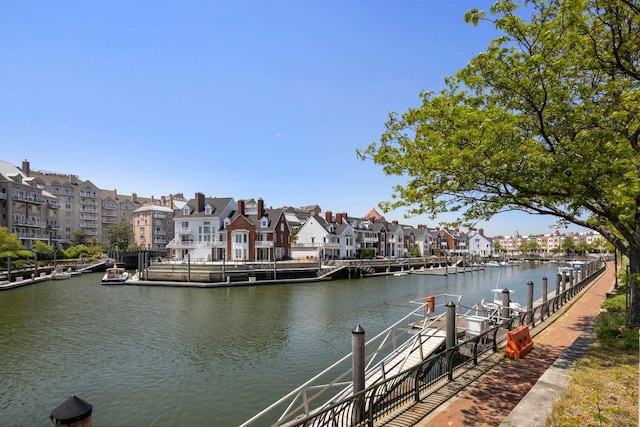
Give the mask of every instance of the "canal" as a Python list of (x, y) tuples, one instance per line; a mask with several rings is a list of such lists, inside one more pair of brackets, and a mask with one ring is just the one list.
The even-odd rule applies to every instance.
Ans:
[(447, 276), (405, 275), (299, 284), (207, 289), (100, 285), (101, 274), (88, 274), (67, 280), (51, 281), (0, 292), (0, 424), (4, 426), (50, 426), (49, 413), (68, 397), (75, 395), (93, 404), (93, 424), (97, 426), (238, 425), (349, 352), (351, 348), (351, 329), (360, 323), (370, 338), (409, 313), (409, 300), (446, 293), (462, 294), (480, 299), (494, 297), (489, 291), (496, 287), (513, 289), (512, 299), (526, 305), (526, 282), (535, 282), (535, 299), (540, 298), (542, 277), (549, 277), (549, 292), (554, 290), (558, 264), (550, 263), (498, 268)]

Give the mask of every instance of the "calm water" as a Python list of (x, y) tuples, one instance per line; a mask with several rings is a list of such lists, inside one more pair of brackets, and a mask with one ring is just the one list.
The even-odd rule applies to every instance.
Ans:
[(549, 291), (554, 290), (558, 264), (526, 264), (518, 267), (488, 268), (484, 271), (446, 276), (393, 276), (303, 284), (211, 289), (190, 289), (100, 285), (100, 274), (89, 274), (63, 281), (50, 281), (0, 293), (0, 424), (4, 426), (50, 426), (49, 416), (52, 410), (73, 394), (93, 404), (93, 424), (97, 426), (238, 425), (349, 352), (351, 348), (351, 329), (361, 323), (369, 338), (409, 313), (409, 300), (446, 293), (491, 298), (489, 290), (495, 287), (516, 289), (511, 299), (526, 305), (526, 283), (531, 279), (535, 284), (535, 299), (540, 298), (542, 276), (549, 277)]

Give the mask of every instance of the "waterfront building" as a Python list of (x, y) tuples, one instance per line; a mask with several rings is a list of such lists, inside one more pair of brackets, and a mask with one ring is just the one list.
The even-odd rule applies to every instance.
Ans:
[(59, 204), (57, 197), (38, 184), (36, 180), (16, 167), (4, 161), (0, 161), (0, 226), (7, 227), (10, 233), (16, 234), (23, 245), (28, 249), (32, 249), (35, 241), (41, 241), (52, 247), (58, 247), (60, 241), (58, 217)]
[(296, 241), (292, 246), (292, 257), (299, 259), (332, 259), (355, 258), (356, 254), (356, 234), (353, 227), (347, 220), (347, 214), (338, 214), (335, 219), (331, 211), (326, 211), (323, 216), (317, 215), (309, 218), (301, 227), (296, 236)]
[(478, 256), (484, 258), (493, 256), (494, 252), (494, 244), (493, 240), (483, 235), (485, 234), (483, 229), (476, 230), (470, 231), (467, 234), (469, 253), (472, 256)]
[(136, 209), (132, 214), (133, 232), (134, 244), (142, 248), (155, 251), (166, 250), (168, 243), (174, 238), (174, 224), (173, 219), (174, 211), (171, 207), (149, 204)]
[(395, 220), (388, 224), (387, 233), (388, 255), (390, 257), (397, 258), (404, 257), (408, 256), (408, 250), (405, 246), (405, 229), (403, 226), (399, 225), (398, 221)]
[(107, 190), (101, 189), (89, 180), (83, 181), (76, 175), (31, 169), (29, 162), (26, 160), (22, 162), (21, 172), (34, 179), (38, 185), (44, 188), (50, 193), (57, 197), (60, 207), (57, 213), (57, 221), (60, 227), (59, 235), (62, 242), (68, 242), (74, 233), (79, 230), (83, 232), (87, 239), (87, 244), (94, 239), (101, 244), (107, 243), (109, 227), (120, 222), (124, 222), (132, 226), (132, 214), (134, 210), (148, 203), (160, 203), (152, 198), (138, 197), (134, 192), (131, 196), (120, 194), (115, 190)]
[(237, 211), (224, 220), (224, 225), (226, 232), (226, 260), (238, 262), (243, 261), (253, 262), (258, 261), (275, 261), (291, 257), (291, 247), (289, 226), (285, 216), (284, 209), (265, 209), (263, 199), (257, 199), (255, 214), (253, 209), (247, 210), (245, 200), (239, 200), (237, 204)]
[(418, 250), (419, 256), (427, 256), (432, 254), (431, 246), (432, 244), (432, 236), (427, 226), (423, 224), (419, 224), (414, 231), (415, 239), (415, 245)]
[(174, 238), (165, 246), (171, 251), (171, 255), (180, 261), (188, 257), (193, 261), (213, 261), (225, 259), (227, 251), (227, 243), (225, 227), (225, 221), (239, 208), (234, 199), (230, 197), (221, 198), (207, 197), (201, 192), (196, 192), (194, 198), (190, 200), (181, 208), (176, 208), (173, 213), (174, 229)]

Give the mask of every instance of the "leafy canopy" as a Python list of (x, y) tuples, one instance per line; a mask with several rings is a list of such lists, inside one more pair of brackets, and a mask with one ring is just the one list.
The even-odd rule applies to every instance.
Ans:
[(503, 35), (491, 41), (486, 51), (479, 54), (454, 76), (445, 79), (446, 87), (438, 93), (428, 91), (420, 94), (421, 105), (402, 114), (391, 113), (381, 140), (358, 152), (359, 156), (382, 166), (385, 173), (405, 177), (407, 184), (395, 186), (391, 201), (380, 204), (384, 210), (407, 206), (411, 215), (425, 213), (434, 218), (443, 212), (459, 212), (458, 224), (468, 225), (478, 220), (488, 220), (497, 213), (514, 210), (557, 217), (560, 223), (571, 222), (600, 232), (619, 249), (628, 254), (629, 245), (640, 248), (640, 152), (638, 142), (640, 131), (640, 10), (634, 0), (534, 0), (526, 2), (529, 20), (518, 14), (520, 5), (512, 0), (499, 0), (490, 8), (490, 17), (478, 10), (470, 10), (464, 18), (475, 26), (489, 20)]

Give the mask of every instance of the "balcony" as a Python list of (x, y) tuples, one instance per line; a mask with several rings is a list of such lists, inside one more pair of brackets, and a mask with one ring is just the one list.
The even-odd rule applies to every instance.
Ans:
[(273, 241), (256, 241), (255, 244), (256, 248), (272, 248), (273, 246)]
[(189, 227), (185, 228), (181, 227), (176, 227), (175, 232), (176, 235), (191, 235), (192, 233), (192, 229)]
[(97, 193), (94, 191), (81, 190), (79, 194), (83, 197), (90, 197), (95, 198), (97, 197)]
[(36, 194), (28, 194), (14, 193), (13, 195), (13, 199), (15, 200), (19, 200), (34, 203), (43, 204), (46, 202), (45, 201), (40, 195)]

